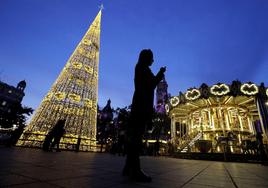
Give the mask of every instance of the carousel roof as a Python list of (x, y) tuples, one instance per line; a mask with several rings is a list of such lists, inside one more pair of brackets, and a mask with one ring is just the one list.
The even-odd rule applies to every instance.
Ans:
[(181, 114), (182, 116), (186, 115), (194, 110), (202, 108), (223, 105), (231, 108), (234, 107), (240, 108), (242, 112), (246, 111), (250, 112), (254, 114), (258, 112), (257, 111), (255, 100), (256, 96), (258, 96), (266, 101), (268, 97), (268, 88), (266, 88), (262, 82), (259, 86), (252, 82), (242, 83), (239, 81), (233, 81), (231, 85), (220, 83), (210, 86), (204, 83), (198, 88), (190, 88), (184, 93), (180, 92), (178, 96), (171, 97), (166, 107), (167, 112), (171, 111), (176, 113), (177, 115)]

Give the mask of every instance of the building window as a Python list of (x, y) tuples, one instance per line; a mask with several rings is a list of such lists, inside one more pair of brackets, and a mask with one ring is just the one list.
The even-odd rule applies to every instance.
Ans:
[(5, 101), (3, 101), (2, 104), (2, 106), (5, 106), (7, 102)]

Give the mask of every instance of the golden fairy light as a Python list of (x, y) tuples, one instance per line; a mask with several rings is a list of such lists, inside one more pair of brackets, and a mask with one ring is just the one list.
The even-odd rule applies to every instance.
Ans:
[(65, 119), (66, 121), (65, 127), (66, 133), (61, 140), (60, 147), (63, 149), (67, 149), (71, 150), (75, 149), (78, 139), (80, 140), (80, 146), (79, 150), (86, 151), (90, 151), (95, 150), (96, 140), (96, 126), (97, 108), (98, 86), (98, 70), (99, 58), (100, 36), (100, 31), (102, 8), (101, 9), (73, 53), (72, 54), (58, 77), (45, 97), (37, 109), (32, 119), (17, 144), (18, 146), (33, 147), (42, 147), (43, 142), (47, 133), (51, 130), (58, 120)]

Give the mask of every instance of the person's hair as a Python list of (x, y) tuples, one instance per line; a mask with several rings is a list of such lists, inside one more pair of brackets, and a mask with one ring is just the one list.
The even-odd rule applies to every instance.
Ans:
[(148, 62), (149, 60), (150, 62), (153, 57), (153, 51), (152, 53), (151, 49), (144, 49), (140, 52), (139, 56), (138, 63), (143, 64)]

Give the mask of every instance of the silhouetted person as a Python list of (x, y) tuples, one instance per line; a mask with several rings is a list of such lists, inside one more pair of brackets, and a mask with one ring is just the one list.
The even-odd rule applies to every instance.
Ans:
[(153, 108), (154, 94), (154, 90), (159, 82), (163, 79), (166, 68), (162, 67), (156, 76), (154, 75), (149, 67), (153, 64), (154, 60), (152, 51), (149, 49), (145, 49), (140, 52), (138, 62), (135, 68), (135, 79), (134, 77), (135, 91), (133, 97), (130, 116), (130, 122), (127, 128), (127, 152), (126, 163), (123, 172), (123, 176), (130, 176), (130, 178), (136, 181), (145, 182), (151, 182), (151, 177), (147, 176), (140, 168), (140, 162), (139, 155), (142, 149), (142, 138), (147, 126), (151, 126), (152, 122)]
[[(50, 130), (46, 137), (43, 144), (43, 149), (44, 151), (48, 151), (52, 149), (57, 143), (57, 147), (59, 150), (59, 142), (65, 131), (64, 129), (65, 121), (66, 120), (58, 120), (58, 121), (54, 127), (53, 127), (51, 131)], [(53, 143), (51, 145), (51, 143), (53, 139)]]
[(77, 142), (75, 151), (78, 152), (80, 147), (81, 139), (81, 137), (79, 135)]
[(53, 141), (51, 145), (51, 149), (53, 149), (55, 146), (56, 144), (56, 151), (60, 151), (59, 146), (60, 140), (64, 134), (65, 132), (64, 125), (65, 127), (65, 120), (59, 120), (56, 125), (53, 133)]
[(45, 138), (42, 148), (44, 151), (49, 151), (50, 149), (50, 147), (53, 137), (51, 130), (50, 133), (49, 131)]

